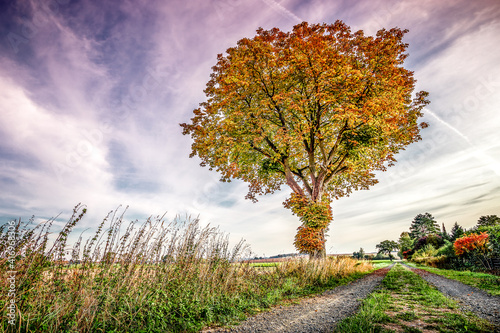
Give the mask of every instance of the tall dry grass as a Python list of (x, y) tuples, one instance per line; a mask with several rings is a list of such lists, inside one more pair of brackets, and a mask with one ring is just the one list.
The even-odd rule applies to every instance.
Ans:
[[(83, 242), (81, 235), (72, 245), (71, 265), (66, 264), (64, 251), (68, 246), (68, 237), (78, 222), (85, 216), (85, 206), (77, 205), (68, 221), (53, 241), (49, 241), (54, 219), (35, 226), (32, 220), (27, 222), (18, 221), (13, 225), (0, 226), (0, 263), (2, 270), (0, 289), (2, 296), (0, 303), (3, 319), (8, 317), (10, 299), (4, 296), (9, 292), (8, 271), (16, 271), (15, 290), (15, 324), (11, 325), (7, 320), (2, 320), (1, 331), (24, 332), (66, 332), (133, 331), (164, 332), (197, 331), (205, 326), (226, 324), (240, 320), (257, 309), (270, 306), (285, 298), (295, 297), (337, 285), (346, 279), (352, 279), (370, 270), (372, 266), (347, 258), (330, 258), (315, 261), (303, 260), (288, 261), (267, 272), (261, 272), (239, 260), (249, 254), (249, 247), (242, 241), (230, 247), (228, 235), (211, 226), (202, 227), (197, 219), (166, 221), (163, 216), (147, 219), (144, 223), (132, 222), (125, 225), (124, 213), (113, 211), (101, 222), (93, 236)], [(10, 262), (9, 245), (13, 245), (15, 258)], [(13, 244), (8, 232), (15, 230), (16, 236)]]

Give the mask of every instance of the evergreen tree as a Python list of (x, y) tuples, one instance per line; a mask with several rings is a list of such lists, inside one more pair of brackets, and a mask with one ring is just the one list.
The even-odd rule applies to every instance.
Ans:
[(425, 214), (418, 214), (414, 219), (410, 227), (410, 235), (412, 238), (417, 240), (422, 237), (432, 234), (438, 234), (440, 230), (439, 226), (434, 218), (431, 214), (426, 212)]
[(442, 233), (441, 231), (440, 235), (444, 240), (450, 240), (450, 235), (447, 233), (444, 223), (442, 223)]
[(465, 232), (462, 226), (458, 225), (458, 224), (456, 221), (450, 233), (450, 240), (453, 242), (457, 239), (463, 236)]

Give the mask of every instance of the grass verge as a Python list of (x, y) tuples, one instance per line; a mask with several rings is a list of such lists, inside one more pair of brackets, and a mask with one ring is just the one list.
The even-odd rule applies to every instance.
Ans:
[(381, 289), (375, 291), (366, 298), (357, 314), (345, 319), (339, 323), (335, 331), (344, 333), (353, 332), (422, 332), (426, 331), (447, 332), (493, 332), (490, 324), (470, 313), (466, 314), (461, 313), (456, 302), (446, 297), (436, 289), (431, 286), (416, 274), (404, 268), (401, 264), (396, 264), (383, 280)]
[(495, 275), (480, 272), (462, 271), (435, 268), (422, 265), (414, 263), (406, 263), (410, 266), (425, 270), (445, 277), (447, 278), (456, 280), (463, 283), (483, 290), (492, 295), (496, 296), (500, 296), (500, 277)]

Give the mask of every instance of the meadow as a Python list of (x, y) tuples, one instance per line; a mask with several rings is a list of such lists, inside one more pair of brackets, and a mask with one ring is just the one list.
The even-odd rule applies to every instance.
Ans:
[[(296, 298), (321, 292), (364, 276), (373, 270), (372, 264), (344, 257), (331, 257), (321, 260), (294, 259), (271, 265), (246, 264), (243, 259), (251, 253), (244, 241), (230, 247), (229, 236), (213, 226), (202, 227), (198, 219), (178, 219), (168, 222), (162, 216), (152, 217), (141, 223), (134, 221), (126, 225), (123, 213), (112, 212), (100, 223), (92, 237), (83, 240), (81, 235), (73, 244), (68, 244), (69, 236), (87, 212), (83, 206), (77, 205), (71, 217), (58, 233), (53, 231), (54, 219), (35, 225), (30, 221), (24, 222), (20, 220), (0, 227), (0, 264), (1, 268), (0, 293), (5, 296), (0, 301), (3, 319), (9, 318), (11, 303), (15, 304), (14, 321), (2, 320), (0, 330), (4, 332), (119, 332), (123, 331), (146, 332), (195, 332), (205, 327), (232, 324), (274, 305), (290, 303)], [(70, 258), (66, 257), (67, 247), (71, 248)], [(8, 280), (14, 270), (15, 281)]]

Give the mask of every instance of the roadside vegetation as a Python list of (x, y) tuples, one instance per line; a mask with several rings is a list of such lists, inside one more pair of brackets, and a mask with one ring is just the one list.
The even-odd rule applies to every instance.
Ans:
[[(12, 289), (11, 298), (1, 297), (0, 304), (3, 318), (8, 318), (10, 301), (15, 301), (15, 325), (3, 319), (0, 331), (14, 332), (195, 332), (207, 326), (227, 325), (242, 320), (246, 316), (294, 298), (312, 294), (352, 281), (372, 271), (372, 264), (344, 257), (332, 257), (320, 260), (291, 260), (275, 265), (253, 265), (242, 262), (242, 258), (249, 257), (248, 247), (242, 241), (231, 247), (227, 235), (212, 226), (202, 227), (197, 219), (177, 220), (169, 223), (159, 216), (140, 223), (136, 221), (126, 224), (123, 213), (111, 212), (98, 227), (94, 235), (85, 240), (81, 236), (71, 245), (70, 258), (66, 257), (69, 235), (86, 214), (85, 206), (74, 207), (73, 215), (57, 234), (52, 230), (58, 222), (54, 219), (38, 225), (21, 221), (11, 222), (0, 228), (0, 265), (1, 269), (0, 294), (7, 295)], [(7, 278), (9, 271), (15, 271), (14, 290)]]
[(464, 271), (460, 271), (445, 269), (441, 269), (413, 263), (408, 263), (408, 265), (421, 269), (452, 279), (459, 281), (463, 283), (483, 290), (494, 296), (500, 296), (500, 277), (490, 274), (479, 272)]
[[(468, 230), (456, 223), (448, 234), (443, 224), (441, 227), (430, 213), (424, 213), (416, 216), (411, 223), (409, 230), (401, 233), (398, 242), (386, 240), (377, 245), (380, 254), (386, 252), (390, 255), (390, 251), (399, 250), (398, 255), (402, 258), (414, 263), (437, 268), (466, 271), (486, 272), (500, 276), (500, 218), (495, 215), (486, 215), (479, 218), (476, 225)], [(359, 252), (354, 252), (353, 257), (359, 257)]]
[(340, 321), (335, 331), (344, 333), (353, 332), (422, 332), (426, 330), (441, 332), (493, 332), (490, 324), (470, 313), (466, 314), (461, 313), (456, 302), (446, 297), (416, 274), (397, 263), (389, 272), (382, 282), (383, 288), (374, 292), (364, 300), (358, 314)]
[(467, 230), (456, 223), (448, 234), (444, 227), (440, 229), (431, 214), (427, 213), (418, 215), (414, 220), (410, 228), (410, 233), (402, 233), (399, 242), (402, 256), (415, 263), (438, 268), (489, 272), (498, 274), (500, 270), (500, 218), (494, 215), (481, 216), (475, 226)]

